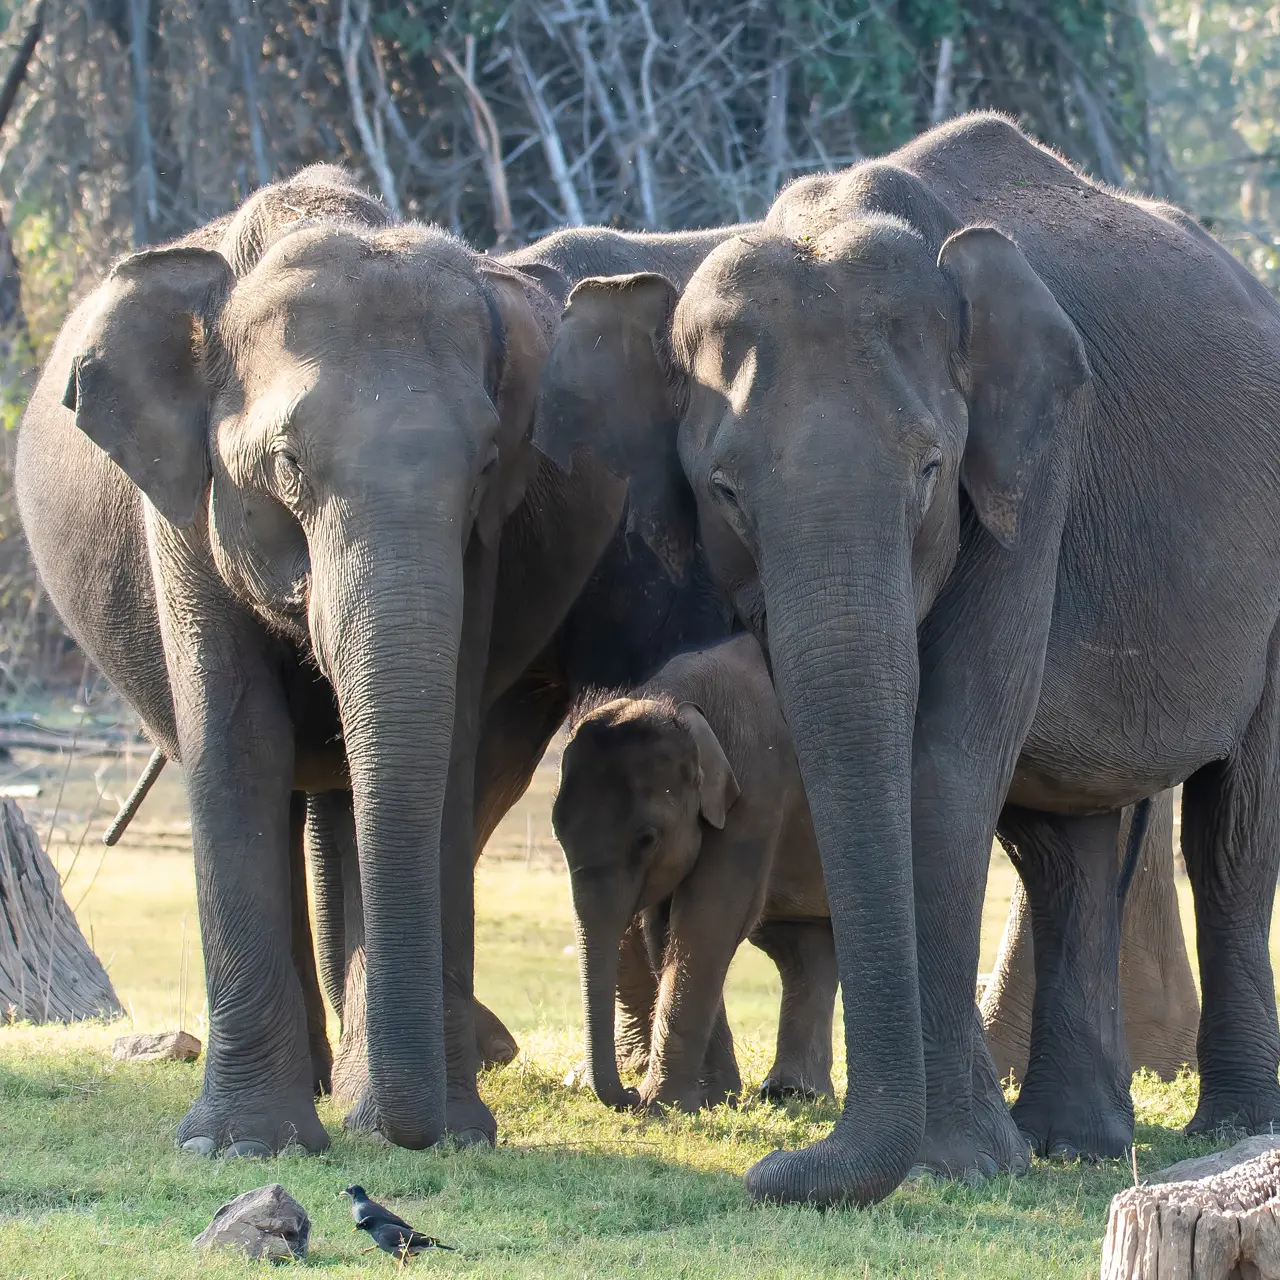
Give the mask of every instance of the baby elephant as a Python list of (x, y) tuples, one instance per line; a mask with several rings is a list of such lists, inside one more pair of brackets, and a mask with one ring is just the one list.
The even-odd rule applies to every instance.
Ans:
[[(590, 1082), (602, 1102), (619, 1108), (666, 1104), (689, 1110), (718, 1103), (742, 1088), (722, 1001), (727, 970), (739, 944), (748, 937), (777, 963), (783, 986), (776, 1059), (761, 1092), (772, 1097), (794, 1092), (831, 1095), (832, 1018), (839, 975), (818, 851), (794, 751), (759, 646), (751, 636), (737, 636), (712, 648), (677, 656), (633, 694), (600, 702), (577, 715), (564, 756), (552, 821), (568, 861), (578, 927)], [(658, 981), (648, 1070), (638, 1092), (621, 1086), (615, 1054), (614, 999), (620, 941), (639, 912)]]

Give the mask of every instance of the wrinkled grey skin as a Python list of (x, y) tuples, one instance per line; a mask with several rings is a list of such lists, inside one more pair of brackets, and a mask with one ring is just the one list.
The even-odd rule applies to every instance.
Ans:
[[(27, 411), (19, 438), (17, 484), (22, 520), (45, 585), (77, 639), (142, 716), (155, 742), (183, 765), (189, 794), (211, 1017), (204, 1088), (177, 1133), (190, 1150), (243, 1154), (328, 1144), (312, 1096), (328, 1071), (319, 993), (300, 894), (305, 792), (319, 799), (350, 788), (345, 844), (357, 848), (368, 988), (369, 1103), (386, 1135), (403, 1146), (494, 1138), (494, 1120), (477, 1093), (473, 982), (473, 839), (521, 792), (573, 693), (540, 674), (530, 694), (519, 681), (548, 648), (618, 528), (624, 488), (598, 467), (567, 478), (527, 447), (531, 405), (559, 307), (543, 280), (568, 288), (558, 272), (540, 279), (479, 256), (433, 228), (391, 225), (386, 211), (339, 171), (320, 166), (254, 195), (238, 213), (177, 244), (126, 258), (66, 322)], [(706, 249), (658, 241), (631, 255), (597, 251), (626, 237), (582, 233), (592, 271), (656, 267), (683, 279)]]
[[(741, 1084), (723, 1011), (723, 986), (733, 954), (747, 936), (778, 962), (784, 986), (776, 1058), (761, 1091), (771, 1098), (793, 1093), (833, 1095), (830, 1079), (832, 1020), (838, 978), (821, 866), (795, 757), (757, 640), (744, 634), (708, 649), (677, 656), (634, 692), (602, 701), (577, 717), (562, 759), (560, 787), (551, 817), (568, 863), (578, 931), (590, 1083), (602, 1101), (616, 1107), (666, 1105), (692, 1111), (740, 1093)], [(645, 1077), (638, 1090), (622, 1088), (616, 1063), (613, 1014), (619, 943), (635, 915), (660, 912), (664, 928), (652, 1041)]]
[[(1126, 1039), (1132, 1068), (1149, 1070), (1170, 1081), (1185, 1064), (1195, 1068), (1199, 1002), (1187, 954), (1174, 881), (1173, 842), (1173, 792), (1165, 792), (1154, 801), (1152, 816), (1124, 906), (1120, 953), (1120, 987)], [(1018, 1082), (1026, 1078), (1032, 1027), (1035, 981), (1031, 912), (1026, 893), (1019, 880), (1015, 890), (995, 966), (980, 1001), (985, 1034), (997, 1075), (1002, 1081), (1012, 1074)], [(1126, 809), (1120, 832), (1120, 857), (1124, 855), (1132, 810)]]
[[(1197, 1050), (1202, 1088), (1193, 1133), (1230, 1121), (1258, 1129), (1280, 1120), (1280, 1045), (1267, 940), (1280, 848), (1275, 664), (1280, 610), (1280, 310), (1250, 276), (1180, 211), (1098, 188), (1000, 117), (979, 114), (947, 123), (883, 160), (797, 182), (778, 197), (761, 234), (736, 237), (711, 254), (683, 291), (652, 275), (580, 285), (571, 297), (549, 365), (575, 394), (539, 400), (535, 443), (566, 465), (587, 451), (660, 503), (692, 499), (711, 566), (743, 619), (766, 641), (776, 689), (796, 746), (825, 871), (843, 987), (849, 1090), (836, 1130), (810, 1149), (771, 1155), (747, 1175), (759, 1199), (867, 1202), (888, 1194), (914, 1163), (956, 1175), (1025, 1167), (1027, 1147), (1119, 1154), (1133, 1132), (1117, 975), (1117, 834), (1123, 807), (1185, 780), (1183, 847), (1195, 895), (1203, 1006)], [(997, 826), (1012, 847), (1033, 910), (1037, 988), (1030, 1065), (1013, 1117), (1004, 1109), (973, 1001), (989, 841)], [(663, 551), (677, 567), (685, 550), (668, 538)], [(591, 361), (572, 356), (591, 337)]]
[[(19, 442), (18, 495), (25, 528), (50, 595), (88, 651), (141, 713), (157, 743), (182, 761), (189, 791), (210, 1005), (210, 1040), (203, 1093), (177, 1132), (193, 1150), (278, 1149), (293, 1139), (314, 1150), (327, 1144), (312, 1103), (314, 1076), (289, 920), (288, 850), (301, 848), (301, 809), (289, 793), (351, 785), (366, 917), (372, 1090), (385, 1131), (403, 1146), (437, 1142), (446, 1126), (438, 845), (451, 762), (472, 754), (485, 667), (466, 656), (487, 649), (500, 537), (508, 517), (534, 522), (546, 514), (523, 500), (538, 489), (538, 464), (524, 440), (549, 329), (534, 314), (540, 287), (428, 229), (390, 227), (384, 210), (332, 170), (311, 171), (285, 187), (265, 189), (217, 234), (127, 258), (67, 322), (25, 418)], [(535, 652), (563, 615), (616, 521), (617, 500), (574, 545), (554, 547), (568, 581), (537, 621), (508, 619), (503, 635)], [(466, 1071), (475, 1053), (469, 1006), (455, 1018), (471, 1034), (451, 1072), (448, 1126), (464, 1140), (493, 1132)], [(529, 548), (552, 550), (545, 538), (525, 535)]]

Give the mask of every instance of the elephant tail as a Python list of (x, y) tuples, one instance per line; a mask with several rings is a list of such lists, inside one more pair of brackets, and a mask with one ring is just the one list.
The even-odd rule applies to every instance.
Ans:
[(125, 801), (116, 817), (105, 831), (102, 838), (104, 845), (114, 846), (122, 836), (162, 770), (166, 762), (166, 757), (162, 749), (156, 748), (153, 752), (137, 783)]
[(1134, 805), (1124, 858), (1117, 883), (1117, 900), (1122, 913), (1149, 825), (1154, 801), (1148, 796)]

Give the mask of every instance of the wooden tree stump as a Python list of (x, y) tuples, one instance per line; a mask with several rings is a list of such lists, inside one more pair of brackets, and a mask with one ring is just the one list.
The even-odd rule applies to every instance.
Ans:
[(1104, 1280), (1280, 1280), (1280, 1151), (1273, 1150), (1217, 1175), (1197, 1180), (1136, 1187), (1118, 1194), (1112, 1201), (1102, 1254), (1101, 1275)]
[(0, 800), (0, 1020), (24, 1019), (39, 1023), (119, 1015), (123, 1010), (104, 969), (86, 942), (61, 891), (58, 875), (34, 832), (13, 800)]

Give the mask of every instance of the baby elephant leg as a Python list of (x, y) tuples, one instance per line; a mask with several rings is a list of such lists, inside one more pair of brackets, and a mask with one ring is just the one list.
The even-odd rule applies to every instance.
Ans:
[(834, 1097), (831, 1077), (833, 1013), (838, 984), (838, 970), (830, 920), (778, 921), (760, 924), (750, 935), (750, 941), (769, 956), (777, 967), (783, 984), (775, 1062), (762, 1085), (760, 1095), (769, 1101), (781, 1101), (791, 1096)]
[(722, 996), (712, 1029), (702, 1071), (702, 1106), (713, 1107), (737, 1099), (741, 1094), (741, 1078), (736, 1058), (733, 1038)]

